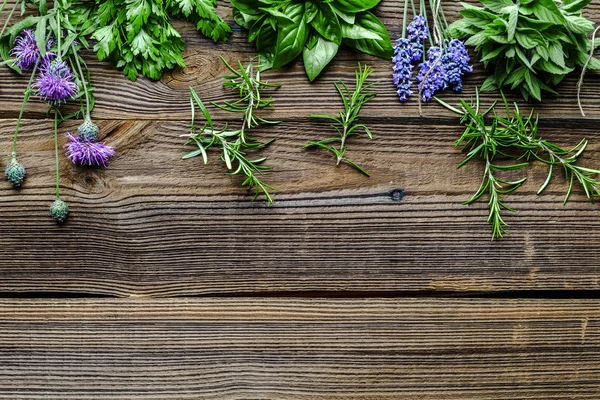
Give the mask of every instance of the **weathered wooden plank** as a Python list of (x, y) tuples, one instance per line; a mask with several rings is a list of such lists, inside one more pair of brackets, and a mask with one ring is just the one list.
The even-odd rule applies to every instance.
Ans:
[[(87, 58), (91, 67), (97, 98), (95, 117), (101, 119), (189, 119), (189, 103), (188, 86), (193, 85), (205, 99), (214, 100), (229, 98), (230, 94), (221, 88), (222, 75), (227, 71), (218, 58), (221, 54), (231, 62), (238, 60), (249, 61), (255, 54), (254, 44), (247, 44), (247, 33), (235, 25), (230, 15), (228, 19), (235, 31), (227, 43), (215, 44), (200, 35), (191, 24), (177, 22), (177, 28), (181, 30), (188, 44), (185, 56), (188, 67), (167, 73), (159, 83), (141, 79), (134, 83), (123, 77), (121, 72), (106, 63), (96, 61), (91, 53)], [(377, 105), (370, 111), (373, 117), (401, 118), (419, 116), (416, 100), (402, 105), (397, 99), (391, 77), (391, 62), (343, 50), (315, 83), (309, 83), (303, 71), (301, 58), (289, 67), (265, 74), (271, 81), (284, 84), (277, 94), (276, 117), (281, 119), (296, 118), (306, 118), (316, 110), (334, 112), (338, 97), (332, 83), (341, 78), (351, 82), (358, 62), (368, 63), (377, 69), (372, 79), (382, 82), (376, 89), (378, 95), (372, 104)], [(558, 88), (561, 95), (555, 98), (547, 96), (542, 104), (535, 104), (543, 117), (566, 118), (576, 118), (580, 116), (576, 101), (576, 81), (578, 77), (576, 72)], [(0, 70), (0, 118), (14, 118), (18, 113), (23, 91), (27, 83), (27, 77), (19, 77), (5, 67)], [(393, 38), (400, 36), (403, 0), (384, 0), (376, 11), (388, 28)], [(597, 73), (590, 72), (582, 96), (588, 117), (593, 120), (600, 118), (600, 101), (596, 95), (600, 90), (600, 80)], [(463, 94), (458, 96), (452, 93), (445, 93), (440, 96), (448, 101), (472, 97), (476, 86), (480, 85), (487, 76), (479, 64), (475, 72), (467, 77)], [(31, 118), (44, 118), (46, 107), (43, 103), (33, 102), (27, 107), (26, 115)], [(436, 104), (424, 105), (424, 115), (431, 117), (447, 117), (451, 114)], [(457, 18), (458, 2), (445, 2), (450, 21)], [(588, 7), (588, 17), (597, 20), (600, 16), (600, 4), (594, 3)], [(230, 7), (224, 1), (220, 9), (225, 16), (230, 14)], [(483, 96), (486, 100), (498, 99), (498, 93), (488, 93)]]
[(598, 399), (600, 394), (600, 307), (595, 300), (547, 300), (373, 299), (369, 300), (279, 299), (205, 299), (144, 300), (0, 300), (0, 399), (11, 399), (217, 399), (265, 398), (274, 399), (501, 399)]
[[(462, 129), (454, 125), (399, 125), (373, 121), (374, 140), (360, 139), (352, 142), (350, 156), (373, 173), (370, 179), (347, 167), (335, 167), (330, 157), (322, 152), (302, 152), (304, 142), (327, 133), (321, 123), (289, 122), (263, 130), (262, 136), (280, 138), (264, 152), (275, 169), (264, 178), (281, 190), (273, 207), (267, 208), (263, 202), (250, 203), (251, 195), (239, 187), (240, 180), (227, 177), (215, 152), (206, 166), (198, 159), (182, 161), (185, 122), (101, 121), (101, 131), (119, 153), (107, 169), (78, 169), (61, 156), (63, 198), (70, 204), (72, 213), (66, 225), (57, 227), (46, 213), (53, 199), (54, 163), (51, 123), (28, 119), (23, 126), (19, 159), (30, 168), (26, 186), (16, 192), (6, 183), (0, 184), (0, 275), (0, 291), (66, 291), (125, 295), (134, 294), (171, 295), (210, 293), (299, 291), (477, 291), (575, 289), (598, 289), (600, 276), (598, 204), (590, 204), (579, 188), (567, 206), (561, 205), (566, 186), (558, 173), (545, 195), (534, 194), (545, 178), (546, 169), (540, 164), (527, 171), (530, 181), (507, 201), (520, 212), (506, 215), (512, 234), (508, 239), (491, 243), (485, 201), (469, 207), (461, 205), (477, 189), (482, 171), (477, 163), (455, 170), (463, 155), (452, 144)], [(566, 145), (592, 133), (589, 129), (543, 125), (540, 134)], [(0, 148), (9, 148), (12, 121), (1, 120)], [(598, 168), (598, 143), (592, 140), (585, 163)], [(401, 201), (393, 201), (394, 190), (405, 195)]]

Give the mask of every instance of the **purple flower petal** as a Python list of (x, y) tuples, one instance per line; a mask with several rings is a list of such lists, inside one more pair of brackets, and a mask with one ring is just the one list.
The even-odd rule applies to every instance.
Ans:
[(45, 101), (56, 104), (66, 100), (74, 95), (78, 91), (78, 87), (75, 82), (71, 70), (65, 61), (54, 59), (40, 73), (34, 86), (37, 90), (37, 94)]
[(109, 159), (115, 155), (114, 148), (105, 144), (106, 143), (93, 142), (88, 139), (82, 139), (78, 136), (74, 136), (72, 133), (68, 133), (67, 137), (70, 141), (64, 146), (67, 150), (66, 156), (75, 164), (79, 165), (96, 166), (107, 166)]
[(408, 39), (398, 39), (394, 48), (394, 56), (391, 61), (394, 63), (393, 72), (394, 70), (393, 76), (394, 82), (397, 88), (397, 93), (401, 102), (407, 101), (412, 92), (410, 88), (412, 84), (412, 75), (413, 67), (411, 63), (413, 55), (412, 52), (412, 45)]
[[(40, 70), (51, 61), (56, 55), (52, 52), (47, 51), (46, 56), (40, 60), (41, 55), (36, 42), (35, 34), (33, 29), (24, 29), (14, 41), (14, 46), (9, 54), (17, 58), (16, 59), (15, 65), (25, 72), (32, 71), (39, 59), (40, 63)], [(46, 45), (47, 50), (50, 50), (53, 44), (53, 40), (49, 39)]]

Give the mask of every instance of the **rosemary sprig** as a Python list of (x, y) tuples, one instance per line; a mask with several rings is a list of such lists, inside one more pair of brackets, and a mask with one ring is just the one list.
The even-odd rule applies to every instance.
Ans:
[[(334, 84), (342, 99), (344, 106), (344, 110), (339, 112), (339, 117), (326, 114), (312, 114), (311, 118), (327, 119), (336, 123), (330, 125), (338, 132), (339, 136), (318, 141), (309, 141), (302, 149), (308, 149), (318, 147), (324, 148), (332, 153), (336, 156), (337, 161), (336, 165), (345, 162), (370, 177), (369, 173), (357, 164), (345, 156), (347, 149), (347, 138), (360, 135), (359, 130), (362, 129), (372, 140), (372, 134), (368, 127), (361, 123), (357, 123), (358, 116), (363, 106), (369, 101), (375, 97), (376, 93), (367, 90), (378, 83), (364, 84), (373, 71), (372, 67), (366, 66), (362, 67), (359, 62), (358, 69), (355, 73), (356, 78), (355, 89), (352, 93), (343, 81)], [(339, 148), (334, 147), (333, 143), (339, 143)]]
[[(265, 171), (271, 170), (270, 166), (263, 165), (267, 158), (249, 159), (247, 155), (247, 150), (264, 148), (276, 139), (263, 143), (246, 135), (246, 130), (254, 128), (261, 124), (275, 124), (279, 121), (270, 121), (256, 115), (256, 110), (272, 107), (273, 98), (263, 99), (261, 95), (261, 90), (280, 86), (260, 81), (260, 72), (253, 73), (252, 62), (245, 68), (239, 63), (240, 70), (236, 72), (222, 57), (221, 59), (233, 74), (223, 77), (228, 80), (223, 85), (239, 91), (240, 100), (219, 104), (211, 102), (215, 107), (231, 112), (243, 114), (240, 129), (229, 129), (228, 123), (221, 129), (215, 128), (212, 118), (208, 110), (194, 89), (190, 87), (191, 96), (190, 100), (192, 115), (191, 130), (187, 144), (194, 144), (199, 148), (183, 156), (186, 159), (202, 155), (205, 164), (209, 163), (207, 150), (212, 147), (220, 149), (221, 158), (229, 171), (228, 175), (232, 176), (237, 175), (246, 176), (241, 186), (256, 190), (253, 201), (263, 192), (269, 206), (274, 200), (270, 192), (275, 188), (263, 182), (261, 177)], [(196, 107), (201, 111), (206, 121), (201, 127), (196, 127)]]
[(222, 77), (228, 81), (223, 83), (223, 87), (228, 87), (239, 92), (239, 99), (233, 102), (225, 102), (221, 105), (211, 101), (211, 104), (226, 111), (237, 113), (242, 113), (244, 117), (244, 127), (251, 129), (261, 124), (277, 124), (282, 121), (273, 121), (267, 120), (256, 115), (255, 111), (271, 107), (274, 101), (272, 97), (265, 99), (261, 97), (261, 91), (268, 88), (276, 88), (282, 86), (279, 84), (271, 84), (260, 79), (261, 74), (259, 70), (254, 73), (254, 66), (250, 62), (245, 69), (238, 59), (239, 71), (234, 69), (221, 55), (220, 57), (222, 61), (232, 74)]
[[(589, 199), (594, 200), (594, 196), (600, 196), (600, 181), (594, 178), (600, 171), (575, 165), (587, 147), (588, 142), (586, 138), (569, 151), (538, 136), (538, 119), (533, 110), (528, 116), (523, 117), (517, 104), (513, 104), (514, 112), (510, 110), (509, 103), (502, 92), (502, 97), (507, 116), (501, 116), (496, 113), (496, 102), (484, 112), (480, 110), (479, 92), (477, 89), (474, 105), (461, 100), (459, 108), (451, 106), (441, 100), (435, 99), (448, 109), (462, 116), (461, 122), (466, 128), (462, 135), (456, 142), (457, 147), (461, 146), (468, 151), (465, 158), (457, 167), (461, 168), (475, 158), (481, 158), (485, 163), (484, 174), (479, 188), (473, 197), (463, 204), (471, 204), (487, 193), (489, 198), (489, 215), (488, 220), (492, 228), (492, 239), (497, 239), (506, 234), (508, 225), (501, 216), (501, 210), (516, 211), (504, 203), (504, 197), (518, 189), (526, 180), (507, 181), (497, 176), (498, 171), (521, 169), (529, 165), (529, 160), (536, 159), (550, 166), (547, 178), (538, 191), (538, 195), (542, 193), (550, 183), (555, 165), (562, 166), (569, 185), (564, 204), (570, 199), (575, 181), (580, 183)], [(499, 165), (494, 162), (497, 156), (515, 160), (523, 160), (527, 161), (508, 165)]]

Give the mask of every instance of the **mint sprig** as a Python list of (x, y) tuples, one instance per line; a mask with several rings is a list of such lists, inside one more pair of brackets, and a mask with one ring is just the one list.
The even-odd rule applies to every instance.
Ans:
[[(590, 0), (570, 0), (565, 1), (547, 0), (479, 0), (483, 7), (477, 7), (463, 2), (462, 19), (449, 26), (450, 33), (453, 37), (467, 39), (466, 44), (474, 47), (485, 67), (493, 70), (493, 75), (487, 78), (481, 89), (482, 91), (506, 88), (520, 91), (525, 100), (533, 98), (541, 102), (543, 92), (557, 94), (553, 88), (578, 66), (583, 66), (586, 62), (592, 45), (588, 36), (594, 29), (594, 24), (583, 16), (582, 9), (589, 4)], [(600, 61), (593, 57), (588, 64), (589, 69), (600, 69)]]

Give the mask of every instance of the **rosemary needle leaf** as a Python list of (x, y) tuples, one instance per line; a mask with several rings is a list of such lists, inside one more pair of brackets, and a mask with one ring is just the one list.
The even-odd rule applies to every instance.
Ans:
[(540, 137), (538, 133), (538, 118), (533, 111), (527, 115), (521, 115), (517, 103), (513, 104), (513, 111), (510, 110), (509, 104), (502, 92), (501, 95), (507, 116), (501, 116), (496, 113), (496, 102), (484, 112), (480, 112), (479, 90), (476, 90), (476, 99), (470, 104), (461, 99), (461, 110), (437, 99), (439, 103), (451, 111), (461, 115), (461, 122), (465, 127), (465, 131), (455, 143), (457, 147), (462, 146), (466, 153), (465, 159), (457, 165), (459, 169), (476, 158), (481, 159), (485, 164), (482, 180), (477, 192), (463, 204), (471, 204), (488, 194), (489, 220), (492, 230), (492, 239), (497, 239), (508, 233), (506, 228), (508, 227), (501, 214), (502, 209), (512, 212), (516, 211), (505, 204), (504, 197), (514, 192), (525, 182), (526, 178), (514, 181), (508, 181), (498, 176), (498, 172), (519, 170), (529, 166), (528, 162), (504, 165), (495, 163), (495, 159), (499, 156), (509, 159), (520, 160), (537, 160), (549, 166), (548, 175), (537, 193), (541, 194), (551, 182), (555, 165), (562, 165), (565, 174), (565, 178), (569, 183), (564, 203), (568, 201), (573, 192), (574, 183), (578, 182), (589, 199), (593, 202), (597, 195), (600, 199), (600, 182), (595, 177), (600, 174), (600, 170), (583, 167), (576, 164), (588, 145), (587, 139), (581, 140), (576, 146), (569, 150), (563, 148)]
[[(221, 154), (220, 158), (225, 164), (230, 176), (240, 175), (244, 177), (242, 186), (255, 191), (253, 201), (262, 193), (265, 197), (269, 206), (273, 203), (273, 197), (269, 192), (276, 189), (262, 181), (263, 172), (272, 168), (262, 164), (268, 159), (264, 157), (253, 160), (247, 158), (247, 150), (254, 150), (266, 147), (276, 139), (272, 139), (264, 143), (248, 137), (245, 131), (258, 127), (261, 123), (268, 124), (279, 123), (275, 121), (268, 121), (256, 115), (256, 111), (271, 107), (274, 101), (272, 98), (262, 99), (261, 90), (280, 86), (261, 81), (259, 72), (254, 73), (252, 61), (246, 68), (238, 61), (239, 71), (236, 70), (221, 57), (222, 61), (233, 75), (226, 75), (223, 86), (231, 88), (239, 93), (239, 99), (218, 104), (211, 101), (211, 105), (226, 111), (241, 114), (241, 126), (237, 129), (229, 129), (228, 123), (220, 130), (215, 129), (213, 121), (207, 108), (194, 89), (190, 87), (192, 110), (192, 117), (190, 139), (186, 144), (196, 144), (198, 149), (188, 153), (182, 157), (186, 159), (202, 155), (205, 165), (208, 161), (208, 155), (206, 150), (212, 147), (219, 149)], [(207, 123), (200, 129), (196, 128), (195, 113), (196, 106), (200, 109)]]
[[(354, 136), (360, 136), (358, 130), (362, 130), (368, 137), (372, 139), (372, 134), (369, 128), (364, 124), (357, 122), (362, 107), (369, 101), (375, 97), (375, 93), (367, 90), (378, 83), (366, 84), (366, 81), (373, 71), (372, 67), (366, 66), (363, 67), (359, 62), (358, 69), (355, 73), (355, 88), (352, 93), (344, 81), (335, 82), (334, 84), (343, 102), (344, 109), (339, 112), (339, 116), (324, 114), (313, 114), (309, 117), (317, 119), (325, 119), (335, 122), (330, 126), (335, 129), (339, 136), (318, 141), (309, 141), (302, 149), (308, 149), (316, 147), (320, 147), (329, 151), (335, 156), (338, 165), (343, 162), (353, 167), (367, 176), (370, 176), (369, 173), (357, 164), (345, 156), (347, 149), (347, 138)], [(339, 148), (329, 145), (334, 143), (339, 143)]]

